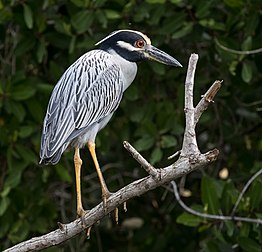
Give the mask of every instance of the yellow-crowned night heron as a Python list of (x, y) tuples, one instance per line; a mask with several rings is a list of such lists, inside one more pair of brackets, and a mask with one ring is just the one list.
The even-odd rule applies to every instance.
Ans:
[(168, 65), (177, 66), (182, 66), (178, 61), (166, 53), (151, 45), (151, 41), (147, 36), (140, 32), (131, 30), (118, 30), (109, 35), (96, 44), (100, 46), (100, 48), (86, 53), (73, 63), (64, 73), (56, 85), (51, 95), (43, 125), (43, 129), (41, 141), (40, 160), (40, 164), (57, 164), (59, 161), (63, 152), (69, 147), (75, 147), (74, 161), (76, 180), (77, 204), (77, 215), (81, 217), (84, 213), (81, 198), (80, 173), (82, 162), (79, 152), (79, 148), (87, 144), (96, 168), (102, 189), (102, 195), (104, 206), (110, 193), (107, 187), (98, 163), (95, 150), (95, 139), (98, 132), (108, 123), (116, 109), (118, 108), (124, 92), (133, 81), (137, 72), (137, 62), (148, 59), (157, 61)]

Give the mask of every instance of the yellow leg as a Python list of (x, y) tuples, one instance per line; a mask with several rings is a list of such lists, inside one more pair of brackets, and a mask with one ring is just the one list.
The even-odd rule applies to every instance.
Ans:
[(75, 148), (74, 161), (75, 168), (76, 184), (77, 202), (77, 213), (78, 217), (82, 217), (85, 211), (84, 210), (82, 205), (81, 194), (81, 171), (82, 161), (80, 157), (79, 148)]
[(88, 148), (92, 157), (99, 179), (101, 186), (102, 192), (102, 196), (104, 204), (105, 206), (106, 204), (106, 200), (110, 195), (110, 193), (108, 189), (102, 174), (102, 172), (99, 165), (96, 154), (95, 149), (95, 144), (91, 142), (88, 142)]
[[(96, 154), (95, 147), (95, 143), (91, 142), (88, 142), (88, 148), (92, 157), (93, 161), (95, 165), (96, 169), (99, 179), (101, 186), (102, 192), (102, 196), (104, 208), (105, 212), (107, 208), (107, 199), (109, 198), (110, 194), (109, 190), (108, 189), (102, 174), (102, 172), (99, 165)], [(118, 225), (118, 209), (117, 207), (114, 211), (115, 219), (115, 220)]]

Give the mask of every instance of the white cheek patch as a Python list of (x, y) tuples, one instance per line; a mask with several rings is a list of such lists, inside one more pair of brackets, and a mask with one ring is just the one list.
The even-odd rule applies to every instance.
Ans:
[(126, 42), (122, 41), (118, 41), (117, 44), (121, 47), (129, 51), (139, 51), (143, 50), (142, 48), (138, 48)]

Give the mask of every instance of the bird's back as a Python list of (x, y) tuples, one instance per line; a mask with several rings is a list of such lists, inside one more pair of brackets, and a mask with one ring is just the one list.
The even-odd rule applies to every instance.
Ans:
[(49, 163), (56, 164), (60, 159), (62, 154), (69, 145), (73, 143), (76, 147), (80, 147), (89, 140), (94, 140), (97, 133), (108, 121), (118, 106), (122, 97), (124, 89), (133, 81), (136, 73), (136, 67), (132, 77), (127, 80), (125, 75), (121, 69), (121, 62), (119, 62), (110, 54), (102, 50), (93, 50), (83, 55), (66, 70), (56, 85), (50, 98), (46, 115), (44, 121), (41, 141), (40, 162), (45, 164)]

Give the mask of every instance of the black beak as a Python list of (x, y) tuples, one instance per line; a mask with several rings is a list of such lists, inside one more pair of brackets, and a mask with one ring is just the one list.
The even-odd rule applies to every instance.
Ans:
[(178, 67), (182, 67), (182, 65), (174, 58), (168, 54), (151, 45), (147, 45), (145, 49), (145, 57), (151, 60), (157, 61), (164, 64)]

